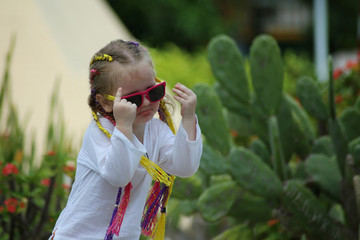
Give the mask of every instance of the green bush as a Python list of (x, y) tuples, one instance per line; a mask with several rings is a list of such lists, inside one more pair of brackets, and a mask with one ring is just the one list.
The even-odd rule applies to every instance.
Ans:
[(199, 46), (204, 46), (210, 38), (225, 31), (224, 21), (221, 17), (216, 1), (212, 0), (202, 1), (204, 0), (190, 0), (174, 1), (156, 0), (150, 1), (144, 0), (128, 1), (106, 0), (109, 4), (135, 37), (143, 41), (148, 42), (157, 47), (161, 47), (168, 42), (172, 42), (181, 47), (193, 51)]
[[(340, 112), (339, 106), (335, 105), (335, 96), (334, 79), (330, 77), (324, 93), (324, 87), (310, 76), (299, 76), (293, 89), (293, 96), (285, 92), (284, 79), (286, 69), (282, 55), (276, 41), (270, 35), (260, 35), (254, 39), (249, 55), (250, 79), (248, 79), (246, 62), (233, 39), (224, 34), (212, 39), (208, 47), (209, 60), (217, 81), (214, 85), (198, 84), (193, 89), (198, 97), (197, 112), (204, 137), (204, 148), (199, 171), (196, 177), (203, 179), (202, 186), (196, 182), (186, 181), (187, 189), (197, 189), (198, 196), (191, 196), (197, 204), (192, 213), (200, 212), (205, 220), (212, 223), (227, 223), (224, 232), (219, 231), (216, 239), (242, 239), (250, 234), (254, 239), (282, 239), (353, 240), (358, 239), (360, 190), (360, 127), (360, 99)], [(174, 188), (175, 195), (187, 198), (186, 192), (175, 193), (182, 190)], [(260, 234), (259, 229), (263, 229), (263, 225), (269, 227)], [(332, 63), (330, 67), (332, 74)]]
[(202, 83), (213, 84), (215, 80), (210, 68), (205, 51), (200, 51), (193, 53), (189, 53), (180, 49), (180, 48), (173, 44), (167, 44), (164, 48), (160, 49), (151, 48), (150, 51), (152, 57), (155, 64), (155, 68), (160, 79), (166, 80), (167, 84), (171, 88), (178, 82), (183, 84), (190, 88), (191, 88), (198, 83)]
[(16, 108), (11, 101), (9, 92), (10, 76), (9, 72), (14, 42), (7, 56), (5, 71), (0, 91), (0, 240), (11, 240), (24, 239), (37, 240), (48, 239), (54, 226), (56, 219), (65, 205), (75, 175), (74, 156), (71, 147), (66, 145), (63, 123), (56, 110), (58, 100), (55, 90), (50, 106), (50, 118), (48, 128), (48, 136), (46, 149), (46, 153), (39, 158), (35, 153), (36, 145), (35, 141), (31, 141), (30, 148), (25, 140), (25, 128), (26, 124), (21, 124), (17, 116)]
[(335, 101), (339, 109), (343, 109), (349, 106), (354, 105), (357, 99), (360, 95), (360, 66), (359, 64), (360, 58), (354, 60), (348, 60), (345, 64), (345, 66), (340, 67), (334, 70), (333, 76), (335, 81), (335, 89), (336, 93)]

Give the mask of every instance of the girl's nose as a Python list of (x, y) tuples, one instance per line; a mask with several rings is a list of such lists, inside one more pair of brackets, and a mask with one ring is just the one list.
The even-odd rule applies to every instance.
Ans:
[(143, 106), (148, 106), (151, 102), (149, 100), (147, 95), (145, 96), (144, 97), (143, 102)]

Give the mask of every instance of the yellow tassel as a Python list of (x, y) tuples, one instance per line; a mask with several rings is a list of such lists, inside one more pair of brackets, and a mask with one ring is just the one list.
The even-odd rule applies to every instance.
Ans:
[(151, 237), (152, 237), (153, 240), (164, 240), (165, 236), (165, 231), (166, 217), (166, 213), (161, 213), (160, 217), (156, 226), (156, 228)]
[(157, 165), (153, 162), (151, 161), (147, 158), (143, 156), (141, 157), (140, 163), (153, 179), (154, 181), (158, 181), (165, 184), (166, 186), (170, 186), (172, 183), (172, 178), (170, 178), (170, 176)]
[[(164, 240), (165, 236), (166, 214), (167, 216), (166, 211), (162, 212), (161, 213), (160, 218), (159, 218), (154, 231), (152, 235), (152, 239), (155, 240)], [(166, 199), (164, 199), (164, 204), (163, 206), (166, 210), (166, 206), (170, 197), (175, 179), (175, 176), (172, 175), (171, 178), (171, 184), (169, 187), (169, 192)]]
[[(156, 164), (144, 156), (141, 157), (140, 163), (147, 171), (154, 181), (158, 181), (165, 184), (166, 186), (170, 186), (173, 182), (173, 178), (172, 178)], [(92, 114), (94, 119), (100, 130), (106, 134), (106, 136), (111, 137), (111, 135), (108, 131), (103, 128), (99, 121), (97, 114), (93, 111)]]

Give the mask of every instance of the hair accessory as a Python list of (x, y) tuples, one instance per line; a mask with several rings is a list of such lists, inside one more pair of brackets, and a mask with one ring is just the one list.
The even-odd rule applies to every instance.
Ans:
[(99, 70), (94, 69), (91, 69), (90, 72), (95, 75), (100, 73), (97, 71)]
[(113, 61), (113, 57), (107, 54), (103, 54), (101, 55), (94, 55), (94, 56), (91, 61), (90, 63), (90, 67), (94, 62), (99, 61), (107, 61), (111, 62)]
[(90, 82), (92, 85), (93, 81), (94, 76), (99, 74), (99, 71), (95, 69), (91, 69), (90, 72), (91, 73), (90, 76)]
[(139, 43), (135, 42), (136, 41), (131, 41), (130, 43), (136, 46), (139, 46)]

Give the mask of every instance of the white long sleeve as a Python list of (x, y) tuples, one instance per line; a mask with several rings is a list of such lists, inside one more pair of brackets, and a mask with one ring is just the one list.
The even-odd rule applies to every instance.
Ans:
[(186, 177), (195, 173), (198, 169), (202, 148), (201, 134), (199, 126), (197, 126), (196, 141), (188, 141), (186, 132), (182, 126), (179, 127), (178, 134), (174, 135), (166, 124), (156, 118), (146, 123), (143, 145), (134, 137), (132, 143), (105, 118), (100, 118), (101, 125), (112, 134), (111, 140), (100, 130), (93, 120), (89, 126), (84, 136), (83, 144), (78, 156), (75, 181), (66, 207), (58, 218), (54, 231), (56, 230), (54, 239), (94, 240), (103, 239), (111, 217), (119, 187), (124, 187), (130, 180), (133, 186), (128, 207), (126, 211), (120, 232), (120, 236), (113, 239), (132, 240), (138, 240), (141, 232), (140, 224), (146, 199), (151, 186), (152, 179), (146, 171), (139, 163), (142, 155), (148, 154), (149, 158), (169, 173), (177, 176)]

